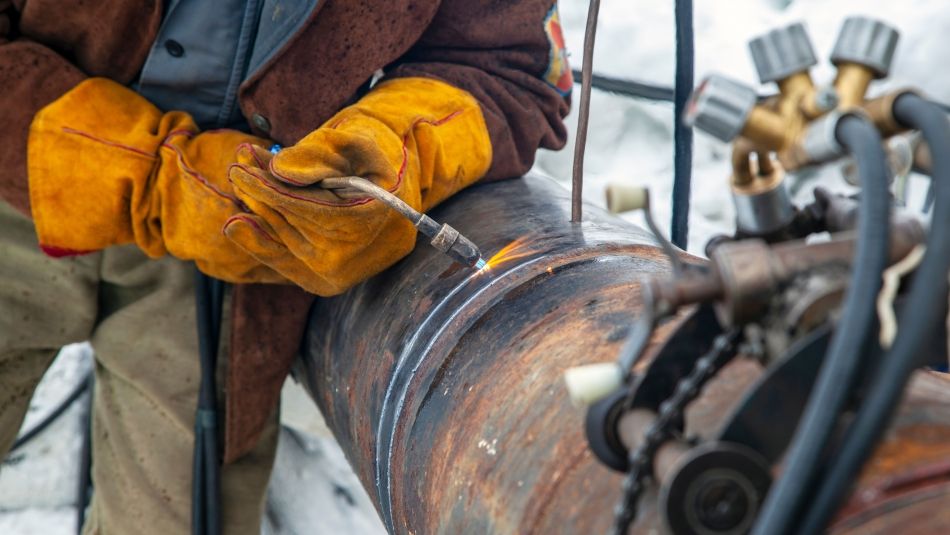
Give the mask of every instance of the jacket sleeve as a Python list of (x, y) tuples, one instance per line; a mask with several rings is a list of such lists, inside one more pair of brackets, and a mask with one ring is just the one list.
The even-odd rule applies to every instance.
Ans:
[(481, 105), (492, 143), (493, 161), (485, 179), (490, 180), (520, 176), (530, 168), (539, 147), (557, 149), (563, 147), (567, 136), (563, 120), (569, 110), (569, 97), (573, 82), (568, 64), (555, 0), (443, 0), (434, 20), (418, 42), (398, 61), (387, 69), (387, 77), (421, 76), (437, 78), (471, 93)]
[(87, 77), (80, 70), (64, 58), (48, 48), (16, 35), (16, 27), (11, 23), (12, 13), (9, 1), (0, 0), (0, 107), (3, 126), (0, 130), (0, 198), (25, 214), (30, 216), (26, 158), (29, 127), (35, 114), (42, 108), (58, 98)]

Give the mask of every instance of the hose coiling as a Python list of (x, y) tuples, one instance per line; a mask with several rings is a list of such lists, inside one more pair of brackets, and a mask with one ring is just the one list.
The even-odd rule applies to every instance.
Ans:
[(822, 530), (839, 506), (855, 475), (861, 468), (894, 415), (901, 395), (913, 371), (921, 365), (920, 357), (927, 354), (924, 346), (942, 318), (940, 314), (948, 292), (948, 270), (950, 266), (950, 242), (941, 232), (950, 227), (950, 123), (939, 105), (927, 101), (918, 95), (910, 93), (898, 97), (894, 105), (894, 116), (905, 126), (921, 131), (933, 155), (933, 177), (936, 201), (925, 255), (914, 277), (906, 303), (900, 314), (898, 334), (890, 350), (885, 356), (868, 389), (868, 393), (846, 435), (833, 464), (828, 469), (798, 532), (806, 534), (817, 533)]
[(835, 428), (838, 418), (850, 396), (858, 373), (865, 342), (869, 338), (874, 319), (875, 300), (881, 285), (882, 273), (886, 267), (889, 242), (889, 190), (886, 159), (880, 135), (870, 122), (856, 115), (844, 115), (836, 126), (836, 136), (840, 144), (853, 155), (858, 165), (862, 187), (858, 216), (858, 239), (853, 263), (854, 271), (844, 301), (842, 318), (834, 333), (823, 365), (787, 455), (783, 474), (768, 495), (758, 521), (753, 530), (753, 535), (780, 535), (790, 531), (806, 500), (808, 492), (821, 466), (822, 455)]

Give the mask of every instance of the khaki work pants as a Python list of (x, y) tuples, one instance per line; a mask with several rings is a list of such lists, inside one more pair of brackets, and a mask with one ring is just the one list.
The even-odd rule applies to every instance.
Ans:
[[(35, 387), (61, 346), (89, 339), (96, 354), (92, 438), (94, 495), (83, 534), (110, 535), (186, 534), (190, 532), (193, 428), (200, 372), (195, 314), (193, 265), (168, 257), (152, 261), (133, 246), (124, 246), (72, 259), (50, 259), (39, 250), (31, 221), (0, 200), (0, 456), (6, 452), (14, 441)], [(276, 449), (277, 429), (276, 415), (253, 452), (222, 469), (223, 533), (259, 535), (266, 489)], [(222, 345), (226, 345), (228, 325), (223, 325)]]

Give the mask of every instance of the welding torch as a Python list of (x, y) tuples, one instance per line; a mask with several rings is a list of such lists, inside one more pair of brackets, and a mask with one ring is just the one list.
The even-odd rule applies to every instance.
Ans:
[(330, 190), (342, 198), (352, 198), (362, 196), (369, 196), (385, 204), (410, 220), (421, 233), (431, 239), (430, 244), (436, 249), (462, 265), (480, 270), (487, 265), (477, 246), (449, 224), (440, 224), (427, 215), (416, 210), (397, 196), (367, 179), (355, 176), (346, 177), (324, 179), (318, 183), (322, 188)]

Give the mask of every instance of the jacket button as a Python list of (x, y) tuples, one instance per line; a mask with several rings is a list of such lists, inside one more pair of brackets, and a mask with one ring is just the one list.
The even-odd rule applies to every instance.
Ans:
[(254, 113), (251, 118), (252, 125), (257, 129), (263, 132), (270, 132), (271, 126), (268, 119), (262, 115), (258, 113)]
[(167, 39), (164, 43), (165, 48), (169, 55), (177, 58), (183, 56), (185, 51), (183, 46), (177, 41), (172, 39)]

